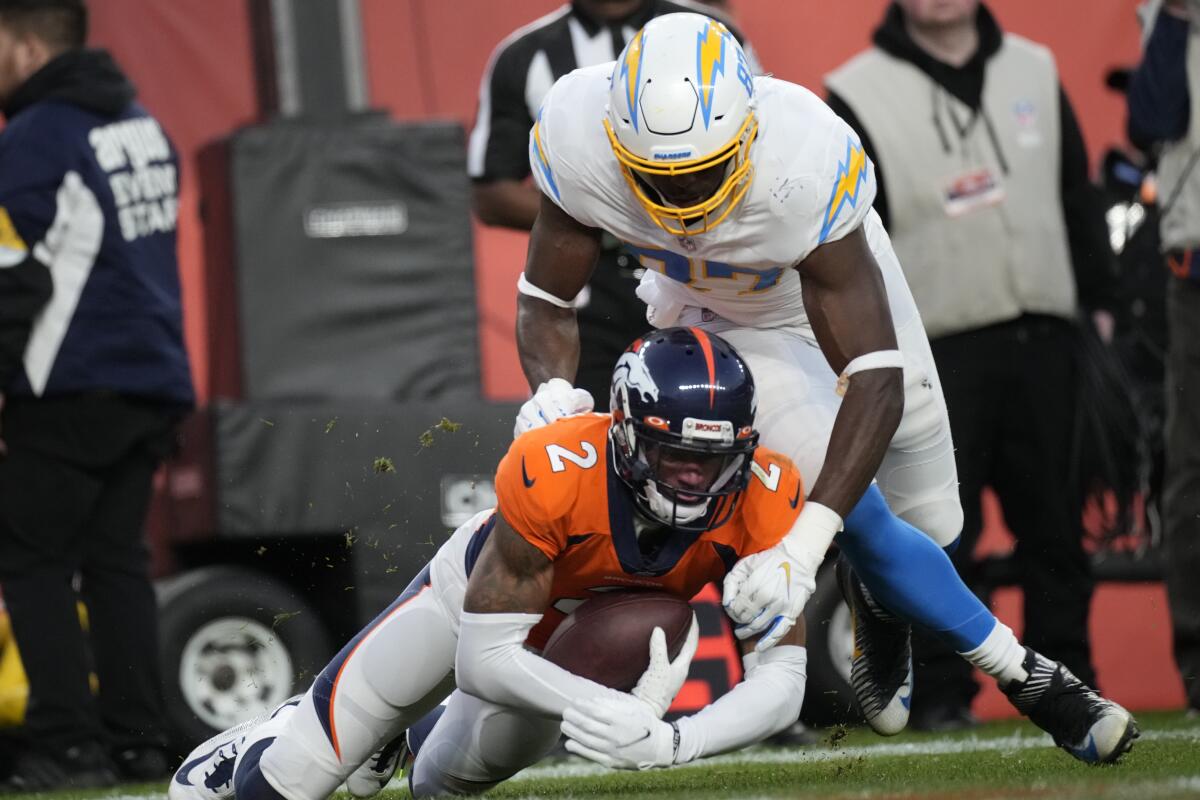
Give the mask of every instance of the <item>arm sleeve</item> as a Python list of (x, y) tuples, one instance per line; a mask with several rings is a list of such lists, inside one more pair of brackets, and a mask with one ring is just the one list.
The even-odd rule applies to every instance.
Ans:
[(1066, 94), (1060, 85), (1061, 147), (1061, 192), (1064, 217), (1072, 266), (1081, 305), (1088, 309), (1115, 309), (1119, 304), (1117, 281), (1117, 263), (1109, 242), (1103, 197), (1099, 188), (1090, 180), (1087, 151), (1074, 111)]
[(888, 204), (882, 172), (879, 168), (878, 154), (861, 121), (841, 96), (827, 88), (826, 102), (837, 115), (856, 132), (868, 157), (875, 166), (876, 191), (873, 205), (880, 217), (885, 229), (889, 227), (890, 219), (888, 211)]
[(501, 44), (490, 61), (481, 80), (476, 121), (471, 133), (468, 148), (468, 175), (478, 182), (488, 183), (503, 180), (524, 180), (529, 174), (529, 164), (526, 155), (526, 145), (532, 121), (524, 94), (524, 84), (528, 65), (522, 65), (520, 55), (510, 47)]
[(700, 711), (677, 721), (680, 737), (676, 763), (682, 763), (748, 746), (784, 729), (799, 719), (806, 683), (806, 648), (792, 645), (779, 645), (763, 653), (746, 656), (747, 667), (744, 680), (727, 693)]
[(1190, 115), (1190, 102), (1186, 69), (1186, 57), (1190, 23), (1171, 14), (1159, 12), (1147, 44), (1143, 58), (1131, 77), (1127, 98), (1128, 106), (1128, 133), (1131, 141), (1145, 150), (1157, 142), (1178, 140), (1186, 134)]
[(455, 674), (458, 687), (471, 694), (500, 705), (533, 710), (548, 717), (561, 718), (562, 713), (572, 702), (622, 694), (592, 681), (575, 675), (526, 649), (524, 643), (529, 632), (543, 617), (539, 614), (464, 613), (460, 617), (460, 630), (455, 662)]

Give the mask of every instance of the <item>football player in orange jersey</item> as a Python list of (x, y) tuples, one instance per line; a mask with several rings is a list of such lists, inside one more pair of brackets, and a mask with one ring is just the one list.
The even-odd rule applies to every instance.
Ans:
[[(568, 749), (612, 767), (644, 769), (675, 764), (752, 744), (794, 723), (803, 701), (806, 659), (801, 625), (764, 654), (745, 643), (745, 679), (729, 693), (698, 712), (669, 724), (660, 720), (684, 681), (699, 636), (694, 620), (683, 650), (671, 661), (661, 628), (650, 639), (650, 666), (629, 694), (569, 673), (537, 653), (567, 612), (597, 591), (657, 589), (690, 599), (708, 582), (720, 581), (740, 558), (770, 548), (792, 527), (804, 502), (798, 470), (786, 458), (758, 446), (755, 386), (747, 366), (727, 342), (693, 327), (657, 331), (635, 342), (617, 363), (612, 383), (612, 414), (590, 414), (563, 419), (517, 438), (496, 472), (497, 509), (482, 512), (457, 530), (396, 601), (343, 648), (304, 694), (257, 720), (223, 733), (195, 749), (170, 782), (170, 799), (322, 800), (346, 780), (352, 793), (368, 797), (390, 780), (402, 742), (416, 756), (408, 777), (415, 797), (485, 791), (546, 755), (564, 731)], [(443, 713), (429, 714), (448, 696)]]

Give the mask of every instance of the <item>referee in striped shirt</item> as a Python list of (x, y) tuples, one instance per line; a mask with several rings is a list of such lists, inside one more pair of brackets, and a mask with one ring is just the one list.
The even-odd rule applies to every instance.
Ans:
[[(468, 172), (473, 181), (472, 200), (475, 212), (485, 224), (528, 231), (532, 228), (540, 204), (539, 191), (529, 182), (528, 135), (543, 99), (556, 79), (576, 69), (615, 60), (631, 37), (653, 17), (674, 12), (698, 12), (726, 20), (716, 6), (688, 0), (574, 0), (555, 11), (520, 28), (501, 41), (490, 58), (481, 82), (477, 120), (469, 141)], [(587, 288), (577, 300), (581, 345), (580, 363), (575, 385), (591, 392), (598, 412), (607, 410), (612, 366), (629, 342), (647, 329), (643, 306), (634, 293), (641, 271), (635, 258), (624, 252), (615, 238), (606, 234), (597, 267)], [(760, 72), (756, 59), (739, 31), (729, 27), (746, 49), (754, 73)]]

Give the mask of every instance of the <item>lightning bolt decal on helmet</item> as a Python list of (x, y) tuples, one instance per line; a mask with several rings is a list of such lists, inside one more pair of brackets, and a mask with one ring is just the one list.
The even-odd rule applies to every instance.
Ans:
[[(717, 21), (695, 13), (674, 13), (654, 18), (630, 41), (615, 64), (604, 126), (627, 184), (656, 225), (674, 236), (690, 236), (705, 232), (724, 221), (745, 196), (754, 174), (749, 152), (759, 129), (754, 110), (754, 85), (744, 51), (726, 27)], [(724, 180), (708, 198), (682, 208), (666, 204), (650, 186), (649, 177), (686, 175), (716, 168), (725, 168)]]

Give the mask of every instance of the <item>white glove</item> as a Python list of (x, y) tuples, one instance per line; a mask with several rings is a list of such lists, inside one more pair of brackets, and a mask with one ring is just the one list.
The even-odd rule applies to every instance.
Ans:
[(697, 649), (699, 636), (699, 627), (694, 612), (686, 639), (674, 661), (669, 659), (664, 630), (657, 626), (650, 636), (650, 658), (648, 667), (630, 693), (644, 703), (660, 718), (665, 714), (686, 680), (692, 659)]
[(561, 730), (566, 737), (565, 746), (568, 751), (610, 768), (643, 770), (673, 765), (678, 746), (678, 729), (654, 716), (646, 706), (635, 698), (615, 696), (576, 701), (564, 711)]
[(560, 418), (576, 415), (592, 411), (594, 407), (594, 400), (587, 390), (574, 387), (563, 378), (554, 378), (541, 384), (531, 399), (523, 404), (517, 416), (514, 431), (514, 439), (528, 431), (547, 425)]
[(762, 652), (773, 646), (792, 628), (815, 588), (815, 577), (833, 537), (842, 527), (842, 519), (837, 513), (818, 503), (806, 504), (789, 533), (774, 547), (739, 560), (724, 580), (723, 605), (729, 617), (739, 625), (734, 632), (740, 640), (760, 633), (764, 634), (755, 645), (756, 652)]
[(676, 324), (685, 304), (670, 297), (665, 282), (669, 279), (661, 278), (654, 270), (646, 269), (635, 291), (636, 295), (646, 304), (646, 317), (649, 324), (656, 328), (672, 327)]

